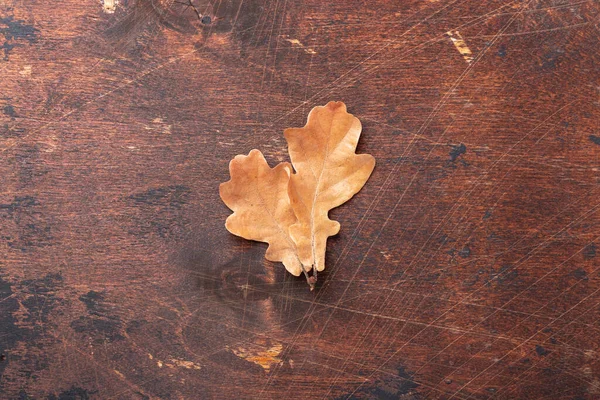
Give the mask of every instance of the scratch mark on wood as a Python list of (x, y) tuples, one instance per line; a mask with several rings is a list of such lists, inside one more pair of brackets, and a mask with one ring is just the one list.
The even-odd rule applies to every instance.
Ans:
[(106, 13), (111, 14), (115, 13), (117, 5), (118, 5), (119, 1), (117, 0), (103, 0), (103, 11)]
[(32, 73), (32, 66), (30, 65), (24, 65), (22, 69), (19, 72), (20, 75), (26, 77), (30, 77)]
[(318, 53), (313, 49), (309, 47), (307, 47), (303, 44), (297, 39), (293, 38), (295, 39), (290, 38), (286, 35), (282, 35), (282, 38), (288, 42), (293, 46), (291, 47), (299, 48), (303, 49), (307, 54), (313, 55)]
[(159, 130), (163, 132), (161, 133), (167, 134), (171, 134), (172, 132), (172, 125), (168, 124), (166, 124), (164, 120), (162, 118), (158, 117), (152, 120), (153, 125), (149, 125), (144, 128), (147, 130)]
[(125, 376), (119, 371), (115, 369), (116, 370), (113, 370), (115, 374), (116, 374), (120, 377), (124, 379), (125, 379)]
[[(174, 368), (178, 367), (187, 369), (200, 370), (202, 366), (192, 361), (176, 358), (169, 358), (168, 361), (162, 361), (157, 359), (156, 362), (157, 365), (160, 369), (164, 366), (170, 368)], [(150, 360), (154, 360), (154, 356), (148, 352), (148, 357)]]
[(180, 367), (188, 369), (200, 370), (201, 366), (191, 361), (189, 361), (181, 359), (177, 359), (171, 358), (168, 363), (163, 364), (169, 368)]
[(473, 59), (472, 53), (463, 38), (459, 32), (460, 31), (449, 31), (445, 33), (449, 37), (456, 48), (463, 57), (467, 63), (472, 63)]
[(240, 346), (236, 348), (227, 348), (238, 357), (261, 366), (267, 373), (272, 366), (282, 364), (282, 359), (278, 357), (284, 348), (279, 342), (264, 349), (258, 346), (254, 347), (248, 347)]

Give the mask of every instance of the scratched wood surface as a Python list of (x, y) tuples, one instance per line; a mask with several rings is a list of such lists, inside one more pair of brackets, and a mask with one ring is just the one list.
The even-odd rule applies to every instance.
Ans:
[[(0, 355), (0, 399), (435, 399), (600, 399), (600, 237), (600, 56), (599, 3), (595, 0), (300, 1), (232, 0), (177, 2), (167, 0), (0, 1)], [(303, 125), (310, 107), (341, 99), (364, 124), (359, 151), (375, 155), (378, 164), (369, 182), (355, 198), (330, 214), (342, 224), (342, 233), (329, 241), (326, 270), (312, 294), (305, 282), (264, 259), (265, 245), (236, 238), (223, 229), (228, 211), (218, 197), (218, 184), (227, 180), (229, 159), (259, 147), (272, 165), (287, 158), (283, 128)]]

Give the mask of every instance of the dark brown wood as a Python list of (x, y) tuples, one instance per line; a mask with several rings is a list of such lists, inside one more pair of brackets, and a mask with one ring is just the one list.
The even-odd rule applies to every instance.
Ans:
[[(458, 1), (295, 1), (235, 0), (179, 2), (153, 0), (36, 1), (0, 0), (1, 83), (0, 126), (0, 397), (10, 399), (250, 399), (262, 398), (403, 399), (600, 399), (600, 287), (598, 247), (600, 243), (600, 77), (599, 4), (596, 0)], [(264, 260), (265, 245), (233, 237), (223, 227), (228, 211), (219, 199), (218, 184), (227, 180), (229, 159), (258, 147), (272, 164), (288, 159), (282, 129), (303, 124), (310, 108), (340, 99), (364, 124), (359, 151), (373, 154), (379, 164), (360, 194), (330, 214), (343, 225), (340, 234), (329, 241), (327, 265), (314, 292), (299, 278)]]

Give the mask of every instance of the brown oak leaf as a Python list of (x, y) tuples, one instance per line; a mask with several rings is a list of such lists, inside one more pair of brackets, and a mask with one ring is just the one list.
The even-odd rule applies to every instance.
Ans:
[(285, 130), (284, 134), (288, 144), (288, 150), (296, 173), (291, 175), (289, 187), (289, 195), (293, 209), (298, 221), (290, 227), (290, 235), (296, 246), (300, 260), (306, 269), (316, 268), (317, 272), (325, 269), (325, 255), (327, 238), (339, 233), (340, 223), (329, 219), (328, 212), (346, 202), (363, 187), (373, 171), (375, 164), (375, 158), (368, 154), (355, 154), (362, 127), (359, 120), (351, 114), (347, 113), (345, 104), (341, 102), (330, 102), (326, 106), (313, 108), (309, 114), (307, 124), (302, 128), (290, 128)]
[(220, 195), (225, 204), (234, 212), (226, 219), (226, 227), (229, 232), (247, 239), (269, 243), (265, 256), (269, 261), (282, 262), (288, 271), (298, 277), (301, 272), (301, 267), (295, 250), (295, 246), (289, 235), (289, 227), (296, 222), (296, 218), (292, 210), (287, 192), (288, 183), (291, 172), (291, 167), (289, 163), (282, 163), (271, 169), (260, 151), (255, 149), (250, 152), (248, 156), (238, 155), (229, 164), (231, 180), (220, 185)]
[[(325, 267), (326, 244), (328, 237), (339, 233), (340, 223), (329, 219), (328, 212), (346, 202), (364, 186), (375, 166), (375, 159), (371, 155), (355, 153), (362, 128), (359, 119), (348, 113), (343, 102), (330, 102), (325, 106), (312, 108), (305, 127), (286, 129), (284, 133), (292, 163), (282, 163), (271, 170), (260, 150), (252, 150), (248, 156), (238, 155), (230, 163), (231, 180), (220, 185), (220, 197), (234, 213), (227, 218), (226, 227), (231, 233), (249, 239), (269, 243), (266, 258), (271, 261), (281, 261), (289, 272), (297, 276), (303, 271), (312, 290), (316, 281), (317, 271), (322, 271)], [(308, 273), (312, 268), (313, 276), (309, 277)]]

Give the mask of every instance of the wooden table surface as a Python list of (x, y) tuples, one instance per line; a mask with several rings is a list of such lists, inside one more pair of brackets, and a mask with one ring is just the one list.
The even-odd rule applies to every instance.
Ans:
[[(409, 0), (405, 1), (239, 0), (194, 1), (150, 0), (1, 0), (0, 5), (0, 184), (0, 399), (600, 399), (600, 172), (600, 3), (596, 0)], [(235, 155), (261, 148), (271, 165), (288, 159), (283, 129), (302, 126), (311, 107), (342, 100), (364, 125), (358, 152), (374, 154), (378, 164), (369, 182), (352, 200), (330, 214), (343, 225), (339, 235), (329, 240), (326, 268), (315, 291), (264, 257), (265, 245), (236, 238), (223, 228), (229, 211), (218, 197), (218, 184), (229, 179), (228, 162)]]

